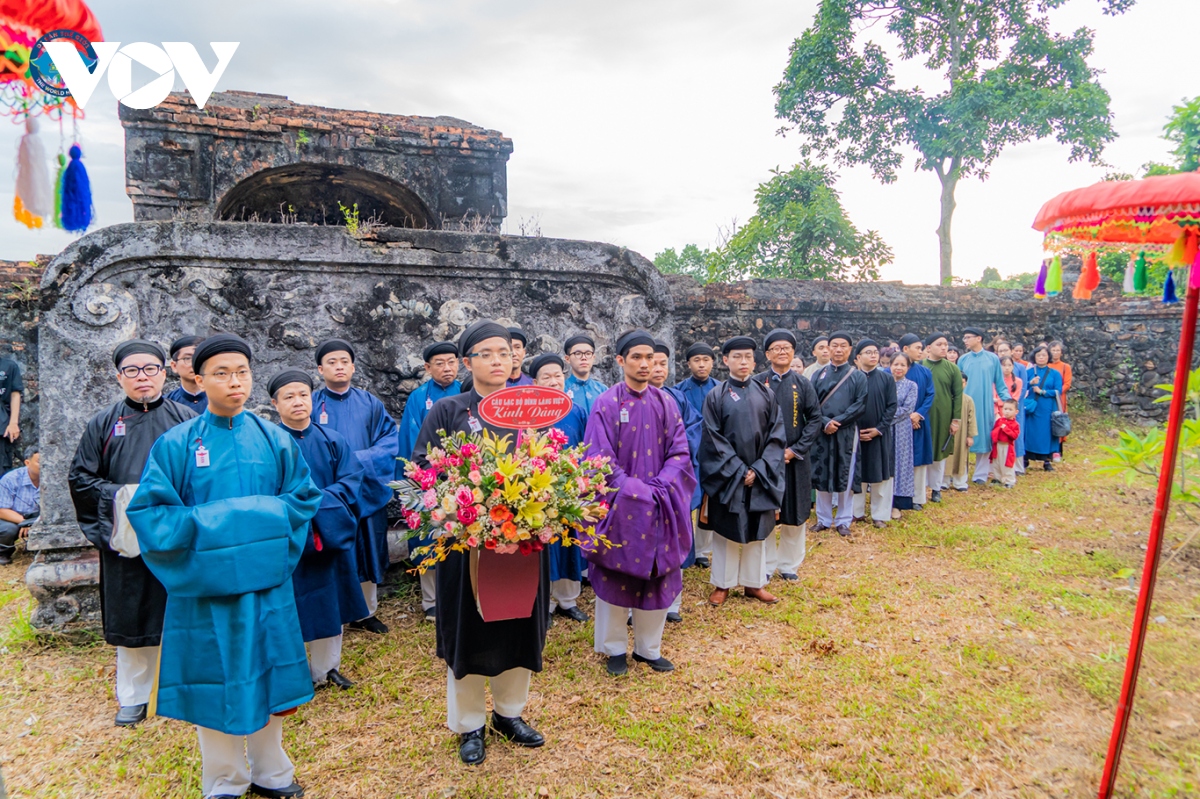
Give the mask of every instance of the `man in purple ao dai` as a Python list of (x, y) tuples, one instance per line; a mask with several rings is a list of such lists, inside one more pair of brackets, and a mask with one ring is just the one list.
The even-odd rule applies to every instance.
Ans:
[(624, 370), (624, 380), (600, 395), (593, 404), (584, 439), (590, 456), (603, 455), (611, 458), (609, 513), (596, 527), (616, 546), (588, 551), (589, 577), (596, 596), (594, 651), (608, 656), (607, 671), (615, 677), (627, 672), (627, 623), (631, 610), (634, 639), (633, 659), (661, 672), (672, 671), (675, 666), (661, 655), (661, 641), (669, 607), (682, 590), (681, 568), (690, 551), (692, 540), (690, 505), (696, 483), (685, 428), (675, 399), (649, 383), (654, 357), (654, 339), (645, 330), (633, 330), (617, 340), (617, 364)]

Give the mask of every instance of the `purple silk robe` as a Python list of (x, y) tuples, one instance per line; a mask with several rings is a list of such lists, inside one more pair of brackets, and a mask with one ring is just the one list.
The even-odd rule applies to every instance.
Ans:
[[(649, 610), (667, 609), (682, 589), (681, 567), (690, 552), (692, 541), (690, 503), (696, 484), (685, 428), (675, 398), (651, 385), (641, 392), (634, 392), (622, 381), (595, 399), (584, 438), (590, 455), (605, 455), (611, 459), (612, 473), (608, 478), (610, 511), (596, 528), (618, 547), (584, 552), (589, 564), (589, 577), (597, 597), (616, 606)], [(621, 422), (622, 408), (628, 413), (627, 421)]]

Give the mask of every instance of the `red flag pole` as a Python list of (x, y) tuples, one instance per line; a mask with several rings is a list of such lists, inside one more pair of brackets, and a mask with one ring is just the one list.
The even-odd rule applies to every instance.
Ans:
[(1187, 291), (1177, 360), (1173, 395), (1168, 419), (1163, 457), (1154, 512), (1147, 543), (1147, 549), (1122, 687), (1099, 792), (1099, 799), (1111, 799), (1132, 709), (1162, 545), (1163, 534), (1168, 514), (1184, 411), (1187, 405), (1187, 397), (1197, 324), (1198, 289), (1189, 287)]

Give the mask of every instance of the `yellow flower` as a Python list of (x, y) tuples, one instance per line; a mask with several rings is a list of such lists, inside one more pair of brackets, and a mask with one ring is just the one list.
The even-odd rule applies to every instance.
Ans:
[(456, 511), (458, 507), (455, 498), (450, 494), (446, 494), (443, 498), (441, 503), (442, 509), (448, 513), (452, 513)]
[(517, 519), (527, 521), (532, 527), (541, 527), (545, 522), (545, 515), (543, 511), (547, 503), (543, 502), (530, 501), (525, 503), (519, 511), (517, 515)]
[(532, 493), (536, 494), (541, 492), (550, 487), (554, 480), (554, 476), (548, 471), (539, 474), (535, 473), (527, 478), (526, 481)]
[(481, 521), (476, 521), (476, 522), (466, 527), (466, 532), (470, 535), (479, 535), (483, 530), (483, 525)]
[(525, 485), (520, 482), (507, 482), (502, 490), (502, 496), (507, 503), (514, 504), (518, 503), (525, 492)]
[(506, 455), (497, 458), (495, 471), (504, 477), (506, 483), (511, 482), (520, 470), (520, 464), (515, 456)]

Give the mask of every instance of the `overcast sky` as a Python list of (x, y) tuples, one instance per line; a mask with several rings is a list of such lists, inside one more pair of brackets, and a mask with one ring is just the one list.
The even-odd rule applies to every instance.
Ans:
[[(787, 168), (799, 160), (795, 138), (778, 137), (772, 88), (783, 75), (789, 44), (811, 21), (817, 0), (609, 0), (603, 3), (568, 0), (358, 0), (342, 3), (291, 0), (286, 5), (216, 0), (162, 3), (92, 0), (107, 41), (193, 41), (210, 67), (215, 61), (207, 41), (241, 42), (218, 87), (287, 95), (296, 102), (406, 114), (455, 116), (502, 132), (515, 142), (508, 170), (510, 232), (524, 219), (536, 218), (544, 235), (614, 242), (650, 256), (669, 246), (712, 245), (720, 227), (753, 214), (753, 192), (775, 166)], [(1113, 168), (1133, 172), (1145, 161), (1164, 159), (1169, 148), (1159, 134), (1172, 105), (1200, 93), (1200, 71), (1194, 67), (1194, 34), (1185, 19), (1195, 0), (1144, 0), (1120, 18), (1103, 17), (1095, 0), (1074, 0), (1051, 18), (1058, 31), (1085, 25), (1097, 31), (1092, 64), (1102, 70), (1120, 137), (1105, 153)], [(1108, 169), (1067, 162), (1067, 148), (1045, 140), (1010, 149), (995, 163), (988, 180), (960, 183), (953, 231), (956, 275), (974, 279), (990, 264), (1005, 275), (1036, 270), (1042, 249), (1030, 224), (1041, 203), (1061, 191), (1098, 181)], [(881, 186), (864, 170), (841, 170), (838, 186), (852, 221), (862, 229), (876, 229), (895, 250), (896, 262), (882, 270), (885, 279), (917, 283), (937, 282), (938, 182), (934, 175), (908, 169), (895, 184)], [(123, 138), (112, 94), (104, 80), (89, 103), (80, 132), (101, 226), (132, 220), (132, 205), (124, 193)], [(59, 230), (28, 231), (11, 217), (14, 174), (0, 169), (0, 259), (21, 259), (61, 250), (72, 238)], [(0, 122), (0, 148), (14, 162), (20, 127)], [(934, 88), (937, 80), (902, 66), (901, 78)], [(51, 158), (61, 139), (56, 125), (42, 131)]]

